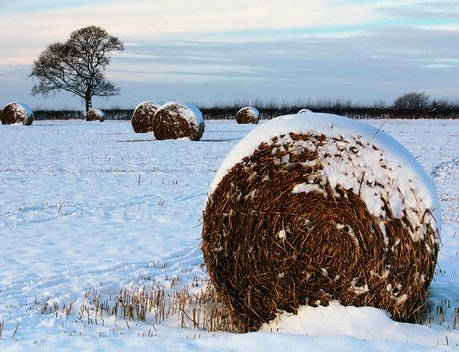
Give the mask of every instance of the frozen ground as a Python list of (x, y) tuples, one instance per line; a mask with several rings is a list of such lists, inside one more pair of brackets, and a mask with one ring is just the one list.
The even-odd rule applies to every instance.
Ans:
[(181, 314), (171, 314), (158, 323), (153, 313), (147, 315), (146, 321), (126, 320), (118, 315), (95, 319), (94, 299), (112, 302), (121, 290), (139, 291), (142, 287), (164, 287), (168, 293), (185, 288), (195, 294), (205, 286), (206, 276), (199, 247), (201, 230), (200, 218), (205, 198), (218, 166), (234, 145), (254, 127), (250, 125), (238, 125), (233, 121), (207, 121), (204, 136), (200, 142), (180, 141), (155, 141), (151, 134), (135, 134), (129, 122), (37, 121), (31, 126), (0, 126), (0, 351), (59, 350), (183, 350), (293, 350), (318, 349), (326, 351), (345, 350), (387, 351), (454, 350), (459, 346), (459, 323), (455, 326), (455, 315), (459, 311), (459, 120), (438, 121), (428, 120), (380, 120), (368, 122), (392, 135), (410, 151), (433, 178), (438, 188), (443, 214), (442, 242), (436, 274), (430, 289), (431, 315), (424, 325), (394, 323), (379, 309), (345, 307), (335, 304), (325, 308), (304, 308), (298, 316), (285, 316), (256, 333), (240, 335), (195, 329), (189, 319), (182, 328)]

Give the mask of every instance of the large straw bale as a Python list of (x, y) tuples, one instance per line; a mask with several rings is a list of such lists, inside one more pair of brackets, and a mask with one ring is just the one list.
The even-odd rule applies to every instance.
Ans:
[(257, 124), (259, 121), (259, 111), (254, 107), (244, 107), (239, 110), (236, 114), (236, 120), (238, 124)]
[(92, 108), (90, 109), (89, 109), (86, 115), (86, 121), (98, 121), (103, 122), (105, 119), (105, 115), (102, 110)]
[(136, 133), (142, 133), (153, 132), (153, 122), (154, 116), (157, 111), (161, 107), (153, 102), (142, 102), (135, 108), (132, 115), (131, 122), (133, 128)]
[(2, 124), (15, 124), (32, 125), (34, 117), (32, 111), (28, 105), (23, 103), (11, 102), (4, 107), (1, 113), (0, 117)]
[(332, 299), (346, 305), (378, 307), (387, 310), (395, 320), (412, 322), (417, 320), (426, 305), (429, 284), (434, 273), (439, 244), (440, 212), (435, 187), (414, 158), (390, 136), (369, 126), (334, 115), (316, 114), (308, 112), (272, 120), (254, 129), (229, 154), (217, 173), (204, 211), (202, 242), (204, 258), (212, 283), (232, 318), (242, 331), (256, 330), (263, 323), (275, 318), (279, 311), (296, 312), (300, 305), (327, 305)]
[(198, 141), (202, 137), (204, 130), (204, 122), (201, 111), (197, 107), (190, 103), (176, 102), (172, 101), (165, 104), (158, 109), (153, 120), (153, 131), (156, 139), (159, 140), (171, 139), (188, 138), (194, 141)]

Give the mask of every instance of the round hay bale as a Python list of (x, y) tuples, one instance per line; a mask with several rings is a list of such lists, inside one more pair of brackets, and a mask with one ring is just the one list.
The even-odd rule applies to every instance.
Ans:
[(4, 107), (2, 111), (0, 116), (2, 124), (15, 124), (32, 125), (34, 117), (32, 111), (28, 105), (23, 103), (11, 102)]
[(296, 312), (300, 305), (326, 305), (333, 299), (344, 305), (369, 306), (386, 309), (395, 320), (412, 322), (416, 320), (425, 306), (428, 287), (433, 275), (439, 246), (440, 208), (435, 186), (414, 158), (399, 143), (383, 132), (363, 123), (335, 115), (308, 113), (287, 116), (274, 119), (254, 129), (230, 152), (215, 176), (203, 215), (202, 250), (211, 280), (220, 298), (228, 308), (229, 315), (241, 331), (257, 330), (261, 324), (274, 318), (279, 311)]
[(86, 121), (98, 121), (103, 122), (105, 118), (105, 114), (101, 110), (93, 108), (89, 109), (86, 115)]
[(142, 133), (153, 132), (153, 119), (156, 112), (160, 107), (160, 106), (152, 102), (142, 102), (135, 108), (131, 119), (131, 123), (133, 128), (136, 133)]
[(259, 121), (259, 111), (254, 107), (245, 107), (241, 109), (236, 113), (236, 120), (238, 124), (257, 124)]
[(298, 114), (304, 113), (308, 113), (312, 112), (312, 110), (305, 108), (304, 108), (300, 110), (299, 109)]
[(188, 138), (193, 141), (197, 141), (202, 137), (204, 130), (204, 122), (201, 111), (197, 107), (190, 103), (174, 102), (168, 102), (159, 108), (156, 113), (153, 120), (153, 131), (156, 139), (159, 140), (171, 139)]

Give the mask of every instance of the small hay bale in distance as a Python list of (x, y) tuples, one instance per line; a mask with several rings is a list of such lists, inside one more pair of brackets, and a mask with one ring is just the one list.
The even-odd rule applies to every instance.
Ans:
[(308, 113), (312, 112), (312, 110), (305, 108), (304, 108), (300, 110), (299, 109), (298, 114), (304, 113)]
[(131, 122), (133, 128), (136, 133), (142, 133), (153, 132), (153, 119), (156, 112), (160, 107), (159, 105), (152, 102), (142, 102), (135, 108), (132, 115)]
[(1, 123), (6, 125), (11, 124), (16, 124), (31, 125), (34, 119), (33, 112), (28, 105), (23, 103), (11, 102), (4, 107), (2, 111), (0, 116), (1, 120)]
[(204, 121), (201, 111), (191, 103), (177, 102), (172, 101), (165, 104), (158, 109), (153, 120), (153, 131), (154, 135), (157, 140), (188, 138), (193, 141), (197, 141), (202, 137), (204, 130)]
[(236, 114), (236, 120), (238, 124), (257, 124), (259, 121), (259, 111), (254, 107), (244, 107), (239, 110)]
[(412, 322), (417, 320), (426, 303), (428, 287), (433, 275), (439, 246), (440, 208), (435, 187), (425, 172), (407, 150), (387, 134), (363, 123), (335, 115), (308, 113), (276, 118), (254, 129), (229, 153), (215, 176), (203, 214), (202, 250), (211, 281), (239, 331), (257, 330), (262, 324), (274, 318), (279, 311), (296, 312), (300, 305), (326, 305), (333, 299), (344, 305), (369, 306), (385, 309), (395, 320)]
[(93, 108), (89, 109), (86, 115), (86, 121), (98, 121), (103, 122), (105, 119), (105, 114), (101, 110)]

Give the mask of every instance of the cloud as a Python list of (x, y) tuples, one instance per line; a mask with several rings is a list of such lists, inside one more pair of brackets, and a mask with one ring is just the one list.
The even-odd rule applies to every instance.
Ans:
[(197, 0), (181, 1), (177, 0), (161, 1), (115, 1), (109, 3), (105, 1), (81, 2), (58, 6), (53, 2), (41, 0), (41, 7), (5, 8), (0, 23), (0, 40), (7, 45), (27, 37), (31, 43), (41, 46), (45, 43), (65, 39), (70, 31), (88, 25), (95, 24), (106, 28), (109, 32), (126, 40), (191, 39), (200, 40), (248, 40), (265, 35), (267, 39), (277, 31), (283, 31), (287, 36), (289, 30), (348, 26), (370, 22), (375, 16), (373, 9), (374, 5), (364, 5), (356, 6), (352, 4), (332, 2), (332, 7), (328, 1), (312, 0), (307, 2), (300, 0), (284, 0), (281, 5), (278, 1), (260, 0)]

